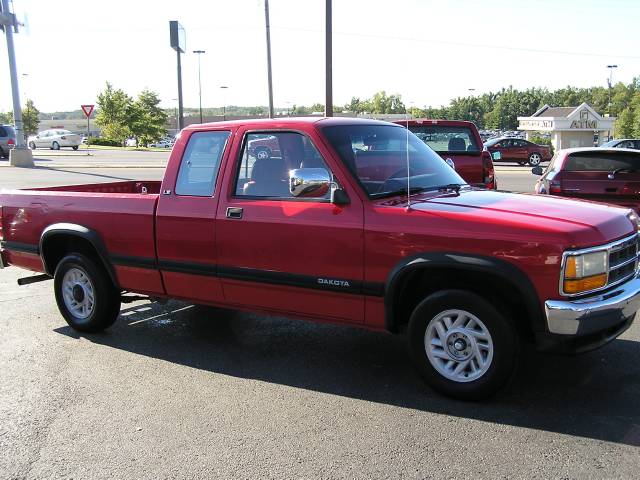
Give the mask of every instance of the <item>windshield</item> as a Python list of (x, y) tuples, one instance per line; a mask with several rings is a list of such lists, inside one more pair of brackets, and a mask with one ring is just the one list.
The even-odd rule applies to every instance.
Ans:
[(469, 152), (478, 153), (480, 149), (471, 128), (463, 126), (425, 125), (412, 125), (408, 127), (415, 135), (428, 145), (435, 151), (441, 153), (454, 153)]
[[(372, 125), (342, 125), (323, 128), (323, 132), (341, 158), (362, 185), (369, 196), (373, 198), (406, 191), (408, 183), (412, 191), (433, 189), (454, 184), (465, 185), (464, 180), (439, 156), (417, 137), (400, 126)], [(409, 183), (407, 179), (407, 149), (409, 160)]]

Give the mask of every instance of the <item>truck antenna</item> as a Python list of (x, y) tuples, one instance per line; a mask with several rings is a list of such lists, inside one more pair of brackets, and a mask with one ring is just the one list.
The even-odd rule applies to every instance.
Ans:
[(407, 202), (406, 211), (411, 211), (410, 194), (410, 174), (409, 151), (409, 117), (408, 112), (405, 111), (406, 129), (406, 155), (407, 177)]

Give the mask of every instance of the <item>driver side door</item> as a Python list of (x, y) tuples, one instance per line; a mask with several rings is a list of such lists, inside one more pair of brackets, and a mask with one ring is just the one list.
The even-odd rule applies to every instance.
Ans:
[[(235, 163), (227, 169), (226, 189), (219, 203), (216, 218), (219, 261), (218, 274), (221, 278), (225, 300), (236, 305), (348, 323), (362, 323), (364, 319), (364, 297), (362, 293), (364, 251), (363, 206), (356, 194), (350, 194), (351, 204), (337, 206), (325, 195), (318, 198), (299, 198), (292, 196), (288, 189), (288, 170), (300, 168), (326, 168), (343, 185), (329, 154), (319, 140), (301, 132), (277, 130), (259, 131), (240, 130), (237, 135), (241, 140), (233, 154)], [(274, 137), (278, 145), (269, 157), (258, 157), (256, 146), (267, 137)]]

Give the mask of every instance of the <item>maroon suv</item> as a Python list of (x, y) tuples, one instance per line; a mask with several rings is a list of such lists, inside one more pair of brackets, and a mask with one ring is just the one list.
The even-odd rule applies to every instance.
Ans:
[[(485, 142), (485, 146), (492, 155), (494, 160), (499, 161), (514, 161), (521, 165), (528, 164), (532, 166), (536, 166), (543, 162), (549, 161), (552, 157), (550, 147), (536, 144), (520, 138), (504, 137), (489, 140)], [(493, 154), (499, 152), (499, 156)]]
[(596, 148), (589, 147), (559, 150), (543, 174), (542, 167), (535, 167), (532, 172), (542, 176), (535, 185), (535, 192), (539, 194), (547, 194), (579, 198), (613, 204), (630, 208), (640, 212), (640, 151), (631, 149), (611, 148)]

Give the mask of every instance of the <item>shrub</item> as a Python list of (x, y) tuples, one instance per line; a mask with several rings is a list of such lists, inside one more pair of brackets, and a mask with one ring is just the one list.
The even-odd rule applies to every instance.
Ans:
[(112, 139), (96, 137), (88, 137), (87, 145), (111, 146), (113, 146), (117, 147), (122, 146), (121, 142)]
[(551, 153), (554, 154), (554, 149), (552, 143), (551, 138), (542, 137), (542, 136), (533, 135), (529, 137), (529, 141), (530, 141), (536, 144), (541, 145), (549, 146), (551, 150)]

